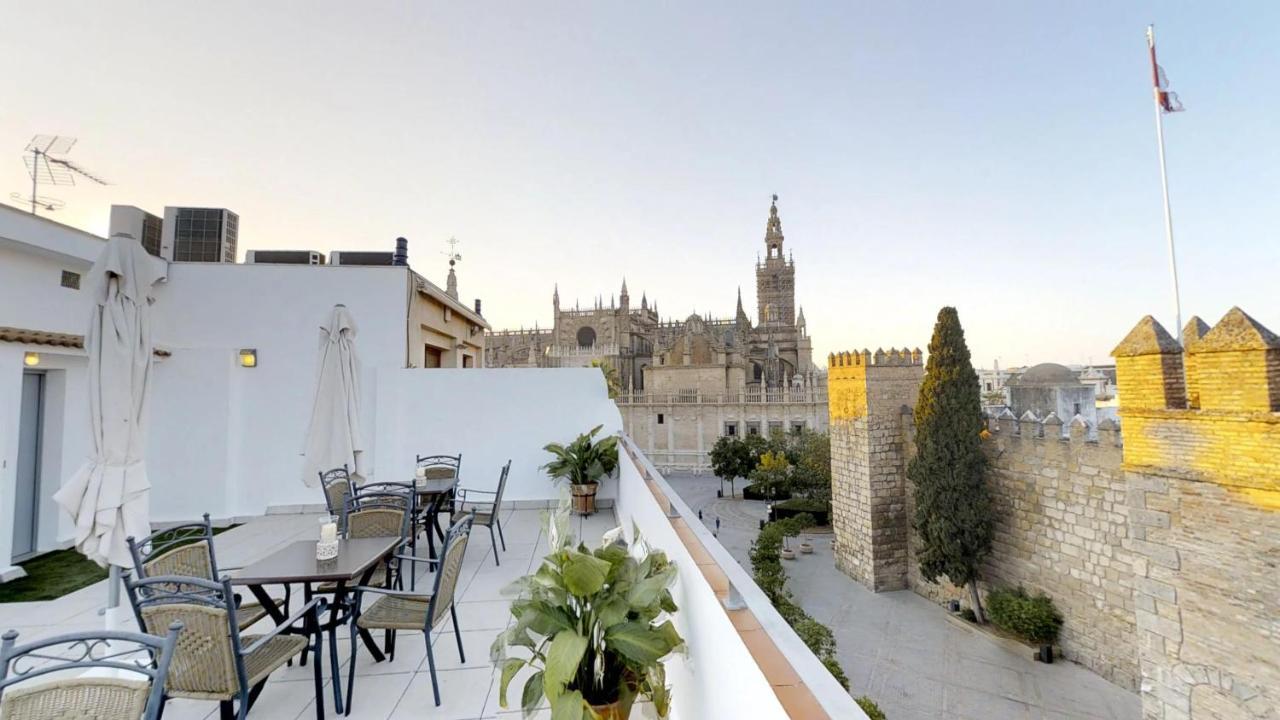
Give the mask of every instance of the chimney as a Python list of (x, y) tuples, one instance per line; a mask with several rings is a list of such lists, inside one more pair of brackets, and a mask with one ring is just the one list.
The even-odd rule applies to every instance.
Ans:
[(476, 298), (474, 302), (474, 310), (477, 315), (482, 315), (481, 309), (482, 305), (481, 303), (481, 299)]
[(403, 237), (396, 238), (396, 246), (393, 258), (392, 264), (398, 266), (408, 266), (408, 261), (407, 239)]

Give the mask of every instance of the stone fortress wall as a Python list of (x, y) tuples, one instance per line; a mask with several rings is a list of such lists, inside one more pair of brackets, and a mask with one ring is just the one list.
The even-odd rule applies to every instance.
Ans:
[[(1060, 642), (1064, 654), (1117, 684), (1142, 692), (1145, 719), (1280, 717), (1280, 339), (1235, 308), (1212, 329), (1193, 317), (1180, 344), (1151, 318), (1144, 318), (1115, 350), (1123, 427), (1106, 421), (1092, 428), (1082, 419), (1004, 415), (990, 419), (984, 447), (991, 462), (988, 476), (998, 518), (993, 551), (984, 568), (985, 585), (1020, 585), (1052, 597), (1066, 619)], [(936, 601), (966, 597), (958, 588), (921, 579), (912, 552), (912, 495), (905, 471), (914, 447), (912, 414), (924, 368), (918, 361), (864, 353), (832, 355), (828, 360), (837, 567), (874, 590), (909, 588)]]

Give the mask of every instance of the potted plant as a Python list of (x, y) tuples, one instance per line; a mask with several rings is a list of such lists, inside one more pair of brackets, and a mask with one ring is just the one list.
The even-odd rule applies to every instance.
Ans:
[(810, 540), (804, 539), (799, 544), (799, 549), (802, 554), (812, 554), (814, 551), (814, 546)]
[(595, 441), (595, 437), (603, 427), (599, 425), (588, 432), (580, 435), (570, 444), (551, 443), (545, 446), (545, 450), (555, 457), (543, 467), (553, 479), (569, 483), (575, 511), (581, 514), (591, 514), (595, 512), (595, 497), (601, 480), (611, 475), (618, 465), (618, 437), (611, 436)]
[(590, 551), (583, 543), (575, 546), (567, 531), (567, 506), (552, 517), (548, 533), (552, 550), (535, 573), (517, 580), (505, 592), (516, 595), (510, 609), (516, 621), (496, 638), (491, 649), (492, 660), (501, 667), (499, 704), (506, 709), (509, 684), (523, 668), (534, 670), (524, 682), (519, 701), (527, 717), (546, 698), (553, 720), (581, 720), (586, 717), (608, 720), (627, 720), (636, 697), (650, 700), (659, 717), (667, 718), (671, 704), (662, 659), (685, 645), (668, 616), (677, 610), (669, 589), (677, 572), (663, 552), (651, 549), (638, 537), (632, 546), (623, 541), (621, 527), (607, 534), (601, 548)]

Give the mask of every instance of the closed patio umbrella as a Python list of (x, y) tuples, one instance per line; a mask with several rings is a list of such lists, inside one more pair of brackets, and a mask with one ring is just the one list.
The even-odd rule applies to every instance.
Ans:
[(150, 313), (155, 283), (164, 278), (159, 264), (130, 234), (118, 233), (111, 237), (91, 270), (87, 285), (93, 302), (85, 344), (88, 360), (89, 419), (93, 446), (91, 455), (53, 497), (55, 501), (75, 519), (75, 545), (83, 555), (112, 570), (108, 608), (118, 605), (118, 568), (132, 564), (125, 538), (131, 535), (139, 537), (149, 535), (149, 483), (145, 463), (147, 393), (151, 379), (153, 350)]
[(303, 478), (305, 484), (312, 487), (319, 486), (319, 472), (347, 465), (355, 481), (359, 482), (364, 476), (364, 445), (360, 430), (360, 367), (354, 342), (357, 331), (353, 316), (344, 305), (338, 304), (332, 309), (328, 322), (320, 328), (319, 366), (313, 398), (313, 408), (305, 440)]

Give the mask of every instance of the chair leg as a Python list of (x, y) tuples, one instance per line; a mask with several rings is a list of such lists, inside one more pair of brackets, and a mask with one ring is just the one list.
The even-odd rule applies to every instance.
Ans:
[(452, 602), (450, 605), (450, 611), (456, 640), (459, 652), (460, 660), (464, 665), (466, 662), (465, 655), (456, 612), (456, 607)]
[[(310, 583), (303, 584), (304, 598), (303, 600), (304, 606), (312, 600), (313, 591)], [(306, 666), (307, 662), (307, 653), (303, 652), (300, 656), (299, 661), (299, 666)]]
[(500, 538), (503, 551), (506, 551), (505, 540), (502, 529), (501, 523), (496, 512), (495, 511), (494, 520), (497, 526), (499, 537)]
[[(324, 694), (322, 674), (323, 663), (322, 658), (323, 633), (317, 629), (314, 634), (313, 639), (314, 686), (317, 720), (324, 720)], [(337, 683), (339, 677), (335, 675), (334, 679)], [(335, 663), (334, 670), (338, 668)], [(303, 655), (307, 654), (304, 649)]]
[(348, 685), (347, 689), (345, 710), (344, 714), (349, 716), (351, 712), (354, 693), (354, 688), (355, 672), (359, 642), (358, 634), (358, 630), (355, 622), (351, 622), (351, 650), (348, 673)]
[[(331, 675), (334, 685), (333, 689), (335, 706), (335, 712), (341, 713), (344, 707), (342, 697), (342, 693), (340, 679), (341, 674), (336, 639), (336, 626), (331, 626), (328, 631), (329, 635)], [(321, 640), (323, 636), (317, 630), (317, 641)]]
[(489, 526), (489, 530), (491, 537), (491, 542), (495, 559), (495, 564), (500, 567), (500, 561), (497, 540), (495, 534), (494, 527), (491, 523)]
[(441, 703), (437, 679), (431, 640), (429, 631), (424, 631), (424, 636), (426, 643), (427, 656), (433, 689), (435, 704), (438, 707)]

